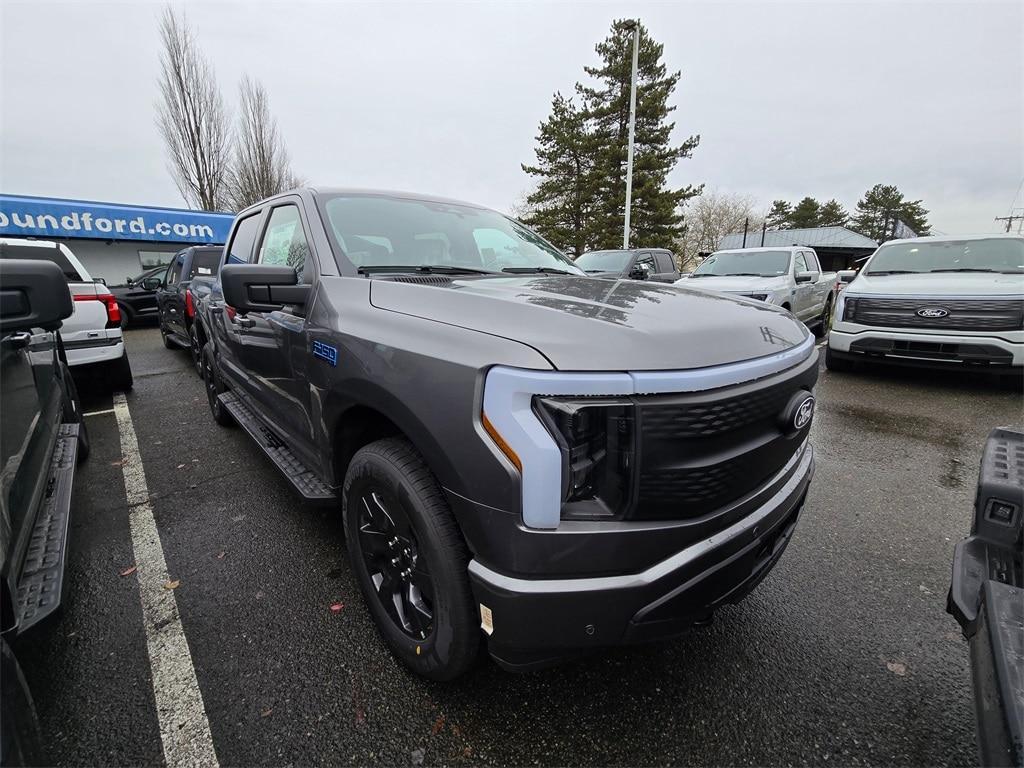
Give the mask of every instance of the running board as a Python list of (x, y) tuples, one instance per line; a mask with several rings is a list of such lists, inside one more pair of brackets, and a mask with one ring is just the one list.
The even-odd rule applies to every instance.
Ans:
[(285, 443), (265, 425), (256, 413), (244, 403), (234, 392), (229, 391), (218, 395), (220, 403), (268, 456), (305, 500), (324, 502), (337, 501), (337, 495), (287, 447)]
[(71, 498), (78, 446), (78, 424), (62, 424), (51, 459), (42, 506), (35, 520), (17, 588), (18, 633), (25, 631), (56, 611), (61, 603), (67, 550)]

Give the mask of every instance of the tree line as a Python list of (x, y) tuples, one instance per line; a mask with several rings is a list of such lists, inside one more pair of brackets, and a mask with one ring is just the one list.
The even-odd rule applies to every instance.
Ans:
[(907, 234), (904, 227), (908, 228), (918, 235), (925, 235), (929, 233), (928, 212), (924, 207), (921, 200), (907, 200), (895, 185), (876, 184), (857, 202), (855, 212), (851, 215), (835, 198), (823, 203), (809, 196), (794, 204), (784, 200), (774, 200), (765, 217), (767, 228), (773, 230), (841, 226), (848, 227), (874, 240), (880, 242)]
[(691, 157), (700, 140), (699, 134), (679, 142), (672, 140), (675, 124), (668, 118), (676, 108), (668, 103), (682, 73), (668, 71), (662, 60), (663, 46), (652, 39), (645, 26), (630, 20), (613, 21), (609, 35), (595, 46), (598, 65), (583, 67), (589, 79), (584, 83), (577, 82), (571, 97), (555, 92), (549, 117), (538, 126), (535, 164), (522, 164), (523, 170), (537, 181), (518, 213), (525, 222), (566, 252), (578, 255), (588, 250), (622, 247), (624, 223), (627, 150), (634, 22), (639, 25), (639, 36), (630, 247), (662, 246), (676, 241), (683, 232), (682, 206), (701, 192), (702, 186), (672, 187), (667, 177), (680, 160)]
[(266, 90), (259, 81), (246, 76), (240, 82), (237, 114), (233, 120), (226, 107), (212, 66), (199, 48), (192, 28), (168, 6), (160, 20), (161, 49), (157, 125), (165, 145), (169, 170), (183, 198), (190, 207), (208, 211), (239, 210), (267, 197), (301, 185), (304, 181), (293, 173), (284, 142), (270, 109)]

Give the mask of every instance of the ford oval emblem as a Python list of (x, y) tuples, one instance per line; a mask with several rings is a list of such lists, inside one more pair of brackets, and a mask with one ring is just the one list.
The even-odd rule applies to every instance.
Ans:
[(943, 318), (949, 315), (949, 310), (941, 307), (923, 307), (916, 311), (917, 315), (923, 318)]
[(793, 411), (792, 424), (794, 430), (799, 430), (804, 428), (810, 422), (813, 415), (815, 403), (815, 399), (813, 395), (809, 395), (799, 403)]

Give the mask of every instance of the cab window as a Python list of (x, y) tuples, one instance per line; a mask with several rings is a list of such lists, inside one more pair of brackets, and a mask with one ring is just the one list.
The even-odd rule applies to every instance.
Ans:
[(809, 271), (804, 252), (797, 252), (794, 261), (794, 270), (796, 274)]
[(295, 205), (284, 205), (273, 209), (259, 248), (257, 262), (263, 264), (293, 267), (302, 279), (309, 259), (310, 249), (300, 219), (298, 209)]
[(169, 267), (165, 280), (165, 285), (176, 285), (180, 280), (184, 262), (185, 252), (179, 252), (174, 258)]
[(255, 213), (239, 221), (236, 226), (227, 250), (228, 255), (226, 263), (235, 264), (246, 263), (250, 261), (254, 243), (258, 233), (258, 228), (261, 217), (261, 213)]

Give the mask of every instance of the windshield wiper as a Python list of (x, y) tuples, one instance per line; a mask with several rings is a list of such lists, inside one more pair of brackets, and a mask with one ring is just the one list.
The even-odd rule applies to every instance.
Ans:
[(760, 273), (727, 273), (722, 276), (747, 276), (764, 277)]
[(939, 269), (927, 270), (931, 273), (947, 273), (970, 272), (997, 273), (998, 270), (987, 268), (943, 268)]
[(498, 274), (493, 271), (468, 267), (445, 265), (368, 265), (359, 268), (358, 272), (362, 274), (383, 273), (406, 273), (410, 272), (424, 274)]
[(552, 267), (540, 266), (534, 267), (507, 267), (502, 269), (502, 272), (514, 274), (556, 274), (569, 275), (574, 273), (564, 270)]
[(870, 275), (883, 275), (906, 274), (920, 274), (920, 272), (908, 270), (879, 270), (877, 271), (870, 271), (865, 274)]

